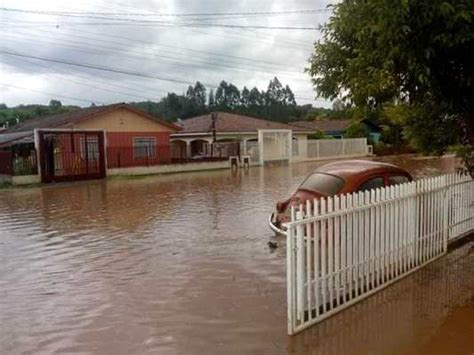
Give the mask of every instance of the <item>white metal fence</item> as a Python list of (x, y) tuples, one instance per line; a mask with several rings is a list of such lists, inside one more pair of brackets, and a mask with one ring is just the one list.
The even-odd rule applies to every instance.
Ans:
[(366, 138), (351, 138), (349, 139), (330, 139), (308, 140), (307, 153), (307, 158), (327, 158), (336, 157), (359, 156), (367, 155), (369, 151)]
[(430, 178), (404, 184), (312, 201), (292, 211), (292, 220), (287, 226), (287, 262), (288, 334), (294, 334), (357, 302), (446, 253), (448, 241), (474, 230), (474, 182), (469, 176), (453, 174)]

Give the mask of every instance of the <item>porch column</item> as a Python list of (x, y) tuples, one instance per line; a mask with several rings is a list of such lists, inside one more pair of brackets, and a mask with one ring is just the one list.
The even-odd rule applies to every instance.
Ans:
[(241, 152), (242, 155), (246, 155), (248, 154), (247, 149), (247, 138), (244, 138), (242, 142), (243, 152)]
[(186, 158), (191, 158), (191, 142), (188, 140), (186, 140)]

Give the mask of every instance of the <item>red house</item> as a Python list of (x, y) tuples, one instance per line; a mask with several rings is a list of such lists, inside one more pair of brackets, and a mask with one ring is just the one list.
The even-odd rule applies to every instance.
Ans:
[[(38, 166), (43, 182), (105, 177), (106, 169), (156, 165), (170, 162), (170, 134), (178, 132), (180, 127), (156, 118), (141, 110), (123, 103), (105, 106), (86, 108), (77, 111), (44, 117), (35, 118), (28, 120), (11, 130), (0, 135), (0, 150), (9, 151), (12, 155), (12, 161), (22, 158), (31, 159), (31, 151), (37, 150)], [(21, 134), (21, 142), (16, 142), (15, 139), (9, 141), (8, 137), (17, 137)]]

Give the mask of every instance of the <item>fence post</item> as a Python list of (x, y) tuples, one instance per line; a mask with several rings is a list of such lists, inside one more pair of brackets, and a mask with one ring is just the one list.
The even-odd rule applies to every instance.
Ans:
[[(295, 255), (295, 251), (294, 238), (293, 233), (294, 229), (290, 224), (287, 229), (287, 233), (286, 244), (287, 248), (286, 252), (287, 256), (286, 255), (287, 263), (286, 261), (287, 277), (287, 326), (288, 334), (290, 335), (294, 334), (294, 323), (296, 319), (295, 314), (296, 309), (295, 304), (295, 273), (294, 275), (295, 267), (294, 263)], [(295, 214), (294, 207), (291, 207), (291, 221), (294, 221), (294, 216)]]
[[(304, 254), (304, 232), (303, 225), (297, 225), (296, 230), (296, 260), (297, 258), (296, 269), (297, 299), (296, 298), (297, 306), (297, 319), (303, 322), (304, 318), (305, 300), (304, 298), (305, 294), (304, 289), (305, 285)], [(296, 220), (298, 221), (303, 219), (303, 208), (300, 204), (299, 209), (296, 213)]]
[(443, 220), (443, 252), (447, 251), (448, 240), (449, 236), (449, 217), (451, 201), (450, 194), (450, 188), (448, 176), (444, 176), (444, 199)]
[(343, 138), (342, 141), (342, 155), (344, 156), (346, 155), (346, 151), (345, 147), (346, 149), (346, 145), (345, 142), (346, 144), (346, 139)]

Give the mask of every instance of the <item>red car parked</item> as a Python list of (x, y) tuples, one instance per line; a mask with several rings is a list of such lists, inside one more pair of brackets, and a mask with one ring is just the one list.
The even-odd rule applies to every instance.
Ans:
[(372, 161), (358, 160), (347, 160), (327, 164), (316, 169), (306, 178), (290, 198), (282, 202), (278, 202), (276, 206), (276, 213), (270, 214), (269, 223), (271, 229), (278, 234), (285, 235), (284, 223), (290, 222), (290, 212), (292, 206), (298, 206), (316, 198), (332, 196), (399, 184), (412, 181), (412, 176), (406, 171), (396, 166), (391, 164)]

